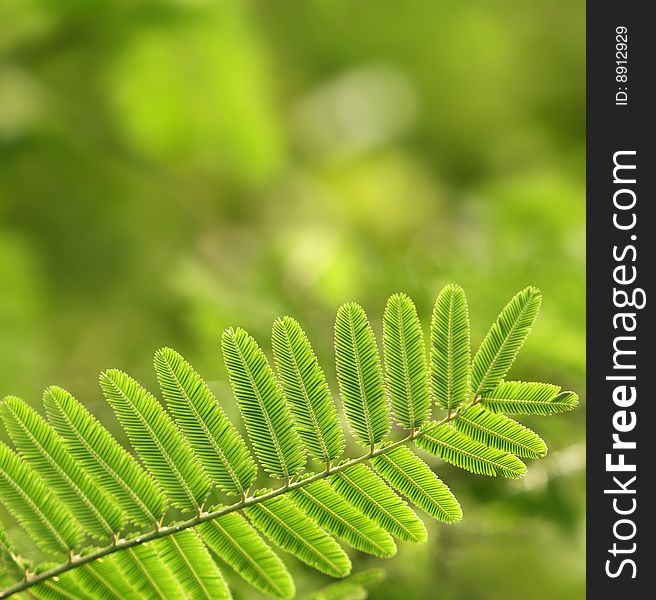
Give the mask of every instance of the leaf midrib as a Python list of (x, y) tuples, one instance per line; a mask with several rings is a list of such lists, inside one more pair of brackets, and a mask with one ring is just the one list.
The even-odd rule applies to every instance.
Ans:
[(117, 600), (122, 600), (122, 597), (119, 591), (115, 589), (111, 582), (106, 579), (94, 566), (92, 563), (86, 566), (88, 570), (94, 578), (100, 581), (101, 585), (103, 585), (115, 596)]
[(406, 401), (406, 405), (408, 409), (409, 422), (412, 428), (416, 426), (415, 419), (413, 396), (413, 387), (410, 380), (409, 367), (407, 358), (408, 356), (406, 339), (405, 338), (405, 325), (402, 313), (402, 308), (399, 303), (397, 309), (399, 338), (400, 350), (402, 358), (402, 364)]
[(204, 595), (208, 600), (212, 600), (212, 597), (204, 582), (194, 567), (190, 562), (186, 554), (176, 539), (174, 535), (169, 537), (169, 538), (176, 551), (182, 559), (187, 568), (188, 572), (190, 572)]
[(166, 596), (157, 584), (156, 580), (151, 576), (149, 569), (145, 566), (140, 558), (133, 548), (128, 549), (132, 560), (136, 563), (140, 571), (150, 583), (153, 589), (162, 600), (166, 600)]
[[(229, 506), (197, 516), (172, 526), (163, 526), (134, 538), (127, 539), (80, 557), (74, 557), (72, 561), (57, 565), (37, 575), (32, 576), (29, 581), (19, 582), (1, 592), (6, 596), (21, 591), (98, 559), (123, 550), (133, 553), (136, 546), (150, 542), (219, 518), (224, 515), (239, 511), (251, 506), (256, 506), (268, 500), (285, 494), (292, 490), (339, 473), (367, 498), (368, 498), (394, 522), (414, 540), (420, 541), (411, 531), (392, 515), (364, 490), (348, 477), (346, 470), (397, 448), (426, 435), (427, 429), (408, 436), (385, 447), (350, 460), (327, 471), (317, 473), (307, 478), (276, 489), (261, 496), (251, 497)], [(454, 418), (454, 414), (435, 422), (433, 426), (443, 425)]]

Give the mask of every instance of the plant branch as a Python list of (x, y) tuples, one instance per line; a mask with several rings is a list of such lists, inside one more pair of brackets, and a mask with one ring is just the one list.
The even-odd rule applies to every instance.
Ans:
[(128, 539), (116, 538), (111, 545), (82, 556), (73, 554), (68, 561), (37, 574), (26, 575), (25, 579), (1, 591), (0, 598), (7, 598), (17, 593), (76, 568), (92, 562), (110, 554), (174, 534), (220, 517), (266, 501), (334, 474), (389, 452), (424, 435), (435, 428), (456, 418), (458, 411), (452, 414), (451, 410), (443, 419), (435, 421), (423, 430), (413, 431), (407, 436), (389, 445), (373, 450), (363, 455), (301, 480), (289, 482), (279, 488), (255, 497), (244, 497), (237, 503), (209, 512), (200, 512), (194, 517), (170, 526), (161, 526), (150, 532)]

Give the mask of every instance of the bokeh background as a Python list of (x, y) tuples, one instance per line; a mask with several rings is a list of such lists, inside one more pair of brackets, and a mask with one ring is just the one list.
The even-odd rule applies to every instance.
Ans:
[[(233, 324), (245, 327), (267, 348), (273, 318), (290, 313), (305, 326), (335, 389), (331, 342), (334, 313), (341, 302), (354, 299), (364, 306), (378, 332), (385, 299), (399, 289), (413, 296), (426, 325), (438, 290), (447, 282), (460, 282), (468, 292), (476, 344), (509, 296), (530, 283), (544, 292), (543, 312), (512, 373), (514, 378), (553, 381), (584, 395), (584, 5), (583, 1), (453, 0), (266, 1), (214, 0), (3, 0), (0, 4), (0, 395), (18, 394), (38, 407), (43, 387), (54, 382), (69, 389), (118, 432), (98, 389), (97, 373), (107, 367), (120, 367), (154, 388), (151, 358), (155, 348), (169, 344), (179, 349), (214, 386), (222, 402), (232, 404), (219, 352), (220, 330)], [(520, 482), (489, 480), (440, 465), (439, 472), (461, 500), (466, 518), (456, 527), (431, 524), (428, 545), (401, 545), (396, 559), (381, 561), (355, 555), (355, 569), (383, 566), (388, 580), (370, 592), (373, 599), (461, 600), (579, 599), (584, 597), (584, 407), (574, 413), (531, 421), (552, 449)], [(301, 593), (329, 583), (290, 559)], [(256, 597), (233, 580), (238, 599)]]

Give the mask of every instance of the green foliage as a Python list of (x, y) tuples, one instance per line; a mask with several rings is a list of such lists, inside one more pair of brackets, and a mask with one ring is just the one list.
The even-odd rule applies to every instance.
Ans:
[[(356, 441), (367, 447), (367, 454), (337, 463), (345, 446), (344, 432), (325, 377), (307, 337), (296, 321), (288, 317), (275, 321), (272, 338), (276, 373), (253, 338), (240, 329), (225, 331), (222, 341), (224, 360), (257, 461), (203, 379), (181, 355), (166, 347), (155, 354), (155, 368), (167, 409), (133, 378), (116, 369), (101, 373), (100, 386), (145, 468), (70, 394), (59, 387), (48, 387), (43, 398), (48, 420), (13, 395), (0, 403), (0, 416), (19, 453), (0, 443), (0, 499), (39, 548), (66, 562), (35, 564), (16, 555), (10, 540), (0, 528), (0, 557), (18, 577), (26, 569), (29, 576), (8, 591), (31, 590), (37, 598), (95, 598), (114, 600), (130, 597), (213, 599), (230, 598), (230, 592), (212, 552), (255, 589), (274, 598), (292, 598), (295, 587), (285, 565), (259, 534), (312, 568), (334, 577), (345, 577), (351, 570), (350, 559), (336, 540), (377, 557), (391, 557), (396, 551), (395, 540), (425, 542), (427, 529), (405, 499), (439, 521), (453, 524), (462, 518), (461, 506), (447, 485), (410, 448), (411, 443), (460, 468), (487, 476), (521, 477), (527, 469), (519, 458), (541, 458), (547, 447), (535, 433), (503, 414), (552, 414), (574, 408), (577, 395), (544, 383), (502, 382), (538, 311), (540, 295), (533, 287), (521, 292), (505, 307), (471, 362), (466, 298), (460, 287), (448, 286), (440, 293), (433, 312), (429, 373), (420, 322), (412, 300), (398, 293), (387, 302), (383, 326), (385, 380), (373, 331), (362, 308), (351, 302), (339, 308), (335, 325), (335, 351), (338, 381), (347, 419)], [(316, 592), (316, 598), (365, 598), (367, 585), (354, 577)], [(280, 487), (252, 492), (258, 467), (280, 482)], [(209, 495), (237, 496), (239, 500), (206, 510)], [(391, 437), (391, 415), (409, 433), (401, 439)], [(431, 417), (430, 388), (444, 414)], [(313, 473), (304, 452), (321, 462), (322, 470)]]
[(164, 600), (168, 598), (174, 598), (180, 595), (181, 589), (175, 576), (162, 558), (163, 550), (166, 545), (166, 540), (158, 540), (151, 544), (138, 546), (116, 554), (118, 566), (125, 578), (133, 584), (140, 597), (147, 597), (151, 595), (155, 598)]
[(125, 450), (99, 422), (71, 394), (59, 387), (51, 386), (44, 393), (43, 402), (50, 422), (64, 442), (67, 451), (97, 485), (134, 524), (146, 527), (153, 525), (164, 514), (166, 506), (166, 497), (131, 454)]
[(287, 497), (279, 496), (245, 509), (245, 513), (252, 523), (276, 545), (308, 565), (322, 572), (335, 577), (343, 577), (350, 572), (351, 564), (349, 558), (331, 536), (316, 524)]
[(560, 388), (554, 385), (534, 382), (519, 382), (512, 381), (500, 383), (497, 387), (481, 396), (481, 403), (487, 408), (495, 412), (517, 415), (528, 414), (546, 416), (569, 411), (576, 407), (578, 403), (578, 397), (576, 393), (569, 391), (560, 393)]
[(450, 490), (421, 459), (405, 446), (401, 446), (388, 453), (375, 457), (372, 462), (374, 468), (386, 482), (409, 499), (414, 504), (436, 519), (446, 523), (454, 523), (460, 521), (462, 517), (462, 511), (457, 500)]
[(484, 445), (461, 433), (448, 423), (427, 428), (422, 437), (418, 438), (416, 443), (419, 447), (453, 465), (477, 474), (492, 476), (501, 476), (509, 478), (517, 478), (523, 476), (526, 471), (525, 465), (515, 456), (507, 452), (500, 451), (495, 448)]
[(401, 540), (419, 543), (426, 541), (426, 530), (422, 522), (404, 501), (395, 494), (370, 468), (363, 464), (357, 464), (337, 473), (331, 477), (330, 482), (341, 496), (391, 535)]
[(438, 296), (433, 311), (431, 323), (431, 377), (432, 391), (435, 401), (440, 407), (448, 410), (457, 408), (467, 401), (470, 391), (470, 371), (471, 367), (470, 348), (470, 330), (468, 308), (464, 290), (459, 286), (451, 284), (445, 287)]
[(310, 455), (326, 463), (338, 459), (343, 451), (345, 442), (335, 406), (323, 372), (307, 337), (297, 322), (289, 316), (273, 322), (272, 343), (276, 367), (282, 381), (286, 399), (289, 403), (296, 422), (297, 429)]
[(208, 546), (219, 558), (229, 565), (252, 586), (264, 594), (272, 597), (285, 599), (293, 597), (295, 590), (293, 581), (284, 564), (262, 539), (244, 517), (236, 513), (229, 513), (220, 518), (200, 525), (199, 530)]
[(171, 412), (182, 432), (188, 440), (210, 478), (217, 487), (227, 494), (241, 494), (251, 486), (256, 476), (256, 467), (243, 439), (229, 420), (206, 383), (182, 356), (170, 348), (165, 348), (155, 352), (155, 368), (163, 395)]
[(211, 483), (189, 443), (152, 394), (127, 375), (117, 370), (110, 370), (101, 374), (100, 383), (108, 402), (128, 435), (131, 443), (152, 475), (166, 493), (173, 506), (184, 510), (199, 509), (208, 494)]
[(415, 429), (421, 427), (430, 416), (430, 399), (428, 379), (426, 373), (426, 359), (423, 334), (415, 306), (411, 299), (406, 294), (395, 294), (389, 298), (385, 309), (383, 323), (383, 342), (385, 361), (385, 369), (387, 388), (391, 401), (392, 412), (395, 419), (404, 429)]
[(64, 446), (54, 430), (47, 422), (24, 402), (16, 397), (11, 396), (4, 399), (0, 405), (0, 416), (14, 444), (23, 458), (29, 462), (63, 504), (70, 508), (75, 520), (79, 522), (81, 528), (97, 539), (105, 539), (120, 530), (123, 524), (121, 512), (111, 501), (78, 467), (68, 454)]
[(541, 292), (533, 287), (527, 287), (512, 298), (502, 311), (496, 321), (491, 327), (473, 359), (472, 366), (472, 378), (471, 387), (475, 396), (479, 396), (500, 384), (508, 371), (530, 331), (539, 311), (541, 304)]
[(18, 521), (34, 541), (43, 551), (58, 555), (65, 554), (72, 548), (78, 546), (82, 537), (82, 530), (72, 516), (69, 510), (58, 502), (43, 502), (49, 495), (48, 488), (31, 466), (4, 444), (0, 442), (0, 474), (3, 484), (0, 488), (0, 498), (7, 509)]
[(319, 480), (301, 488), (292, 491), (290, 495), (299, 508), (321, 527), (347, 544), (360, 551), (384, 558), (388, 558), (396, 554), (396, 546), (391, 536), (347, 502), (323, 480)]
[(335, 351), (337, 375), (346, 416), (352, 431), (357, 441), (366, 446), (372, 446), (385, 438), (388, 434), (391, 426), (383, 382), (383, 377), (375, 337), (364, 310), (355, 303), (347, 303), (339, 308), (335, 324)]
[(230, 592), (217, 565), (211, 557), (207, 548), (199, 535), (194, 531), (187, 530), (167, 537), (160, 541), (161, 547), (160, 556), (164, 563), (177, 575), (180, 586), (186, 592), (185, 596), (193, 600), (219, 600), (231, 598)]
[(71, 576), (80, 589), (79, 596), (91, 596), (107, 600), (119, 600), (136, 596), (138, 592), (120, 570), (117, 560), (118, 556), (110, 556), (105, 560), (92, 563), (74, 571), (67, 573), (64, 577)]
[(275, 477), (288, 478), (300, 471), (305, 461), (299, 434), (295, 428), (290, 408), (286, 402), (279, 384), (264, 354), (253, 338), (241, 329), (227, 329), (222, 336), (222, 345), (226, 367), (246, 425), (250, 439), (263, 469)]
[(491, 412), (481, 405), (477, 405), (460, 412), (452, 422), (454, 428), (474, 440), (484, 445), (504, 451), (520, 457), (537, 459), (546, 455), (547, 447), (543, 440), (531, 430), (511, 419), (502, 415)]
[(307, 600), (364, 600), (369, 597), (368, 593), (369, 589), (378, 585), (385, 579), (385, 572), (381, 569), (369, 569), (350, 576), (344, 580), (329, 584), (323, 587), (309, 596)]

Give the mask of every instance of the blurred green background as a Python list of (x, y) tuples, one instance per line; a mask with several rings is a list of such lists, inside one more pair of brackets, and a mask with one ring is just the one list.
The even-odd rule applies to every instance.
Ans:
[[(584, 2), (387, 0), (276, 2), (223, 0), (2, 0), (0, 17), (0, 394), (18, 394), (38, 406), (43, 388), (52, 382), (68, 388), (117, 431), (96, 384), (99, 370), (119, 366), (154, 388), (151, 355), (161, 345), (175, 346), (214, 384), (221, 400), (232, 405), (219, 352), (219, 331), (232, 324), (245, 327), (268, 349), (271, 322), (278, 314), (293, 314), (306, 329), (335, 389), (331, 339), (334, 314), (340, 303), (354, 299), (364, 306), (378, 332), (386, 297), (401, 289), (413, 297), (426, 324), (440, 286), (453, 280), (467, 289), (476, 344), (508, 297), (531, 283), (545, 292), (541, 316), (512, 373), (513, 378), (551, 381), (584, 394)], [(456, 600), (575, 599), (584, 598), (584, 411), (532, 421), (552, 449), (520, 482), (488, 480), (440, 464), (439, 472), (461, 500), (466, 517), (459, 526), (431, 526), (427, 546), (401, 545), (396, 559), (381, 561), (355, 555), (355, 569), (384, 566), (388, 580), (371, 592), (371, 598)], [(290, 559), (301, 593), (328, 583)], [(253, 598), (251, 592), (233, 580), (237, 598)]]

